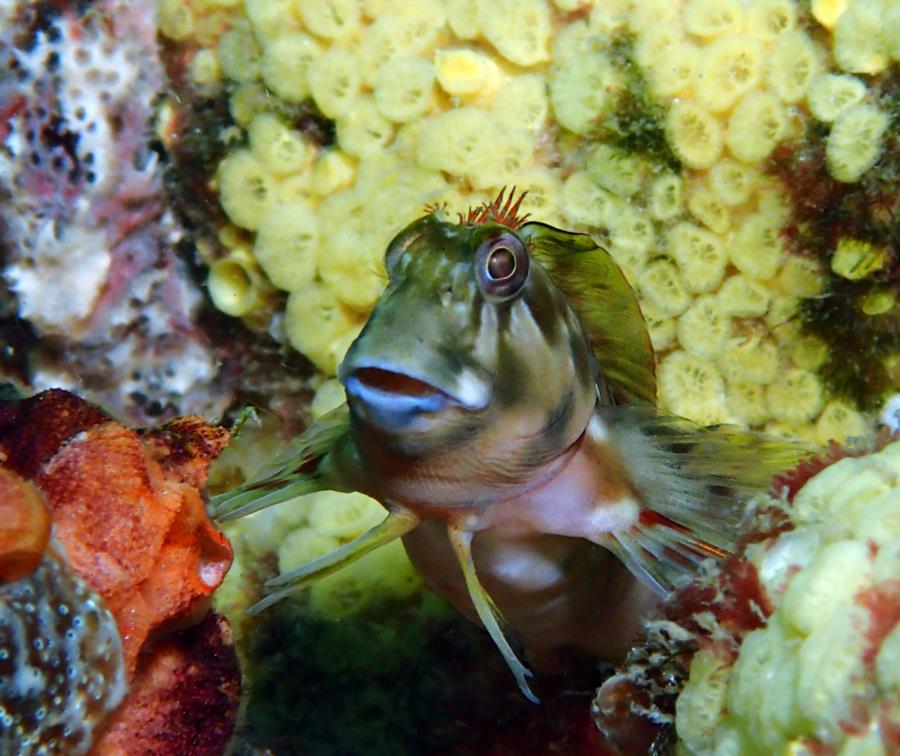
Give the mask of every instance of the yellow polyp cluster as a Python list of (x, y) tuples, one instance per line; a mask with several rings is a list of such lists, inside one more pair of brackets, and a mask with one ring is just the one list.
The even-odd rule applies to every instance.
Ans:
[(718, 300), (714, 295), (707, 295), (696, 298), (688, 309), (677, 319), (676, 332), (679, 342), (687, 352), (706, 359), (713, 359), (720, 354), (731, 330), (731, 320), (723, 313)]
[(259, 267), (248, 247), (235, 247), (229, 254), (216, 260), (211, 264), (207, 279), (207, 288), (212, 302), (221, 311), (236, 318), (248, 315), (263, 307), (267, 294), (272, 290), (259, 271)]
[(854, 0), (850, 2), (813, 2), (813, 14), (826, 27), (833, 30), (833, 54), (837, 67), (846, 73), (821, 74), (814, 78), (806, 94), (807, 105), (817, 119), (833, 125), (828, 137), (826, 154), (829, 173), (841, 182), (856, 182), (875, 164), (881, 152), (883, 137), (888, 127), (889, 118), (868, 95), (865, 83), (851, 74), (876, 74), (886, 70), (891, 63), (900, 60), (900, 8), (887, 0)]
[[(791, 0), (759, 0), (747, 3), (693, 0), (668, 4), (675, 11), (646, 24), (653, 2), (633, 2), (626, 27), (636, 35), (635, 56), (660, 101), (668, 104), (665, 129), (670, 148), (687, 169), (680, 178), (655, 174), (637, 190), (663, 244), (637, 265), (633, 253), (612, 246), (611, 251), (636, 287), (647, 312), (651, 339), (662, 360), (660, 368), (662, 405), (696, 419), (719, 418), (818, 441), (861, 435), (862, 415), (833, 411), (826, 391), (815, 372), (825, 357), (824, 348), (793, 348), (799, 337), (796, 321), (800, 300), (818, 295), (825, 284), (825, 271), (817, 261), (789, 252), (782, 231), (790, 212), (780, 186), (764, 176), (767, 161), (779, 144), (799, 138), (804, 128), (801, 106), (807, 106), (814, 117), (832, 125), (826, 148), (829, 170), (839, 181), (856, 181), (877, 161), (888, 120), (861, 79), (849, 74), (872, 71), (841, 62), (852, 56), (837, 51), (851, 36), (835, 33), (830, 44), (803, 28), (801, 7)], [(877, 250), (863, 251), (848, 240), (833, 262), (833, 269), (864, 276), (884, 261)], [(869, 17), (875, 4), (814, 4), (813, 13), (823, 19), (833, 14), (832, 29), (845, 9), (857, 26)], [(867, 50), (886, 50), (895, 13), (883, 3), (884, 24), (865, 45)], [(673, 396), (673, 386), (693, 387), (690, 399)], [(615, 203), (604, 198), (603, 215), (615, 216)], [(696, 360), (708, 360), (702, 374)], [(595, 223), (602, 228), (605, 220), (597, 213)], [(872, 309), (886, 306), (872, 300)]]
[(874, 105), (860, 104), (847, 107), (835, 119), (826, 146), (826, 155), (829, 172), (837, 180), (850, 183), (856, 181), (874, 165), (880, 154), (882, 138), (889, 125), (889, 116)]
[(482, 53), (465, 48), (436, 51), (434, 61), (436, 76), (441, 89), (450, 96), (464, 98), (473, 98), (483, 93), (491, 91), (500, 80), (499, 68), (490, 57)]
[(721, 373), (712, 361), (691, 354), (686, 351), (679, 350), (670, 353), (658, 368), (658, 389), (661, 403), (675, 413), (692, 419), (702, 424), (710, 424), (736, 422), (738, 419), (727, 404), (726, 386)]
[[(162, 32), (183, 42), (205, 40), (193, 63), (198, 83), (226, 91), (239, 135), (213, 177), (228, 219), (238, 228), (228, 265), (212, 266), (209, 288), (219, 309), (248, 319), (254, 307), (271, 308), (273, 288), (287, 293), (282, 338), (331, 376), (386, 284), (382, 258), (388, 241), (429, 203), (446, 204), (449, 218), (513, 185), (530, 192), (522, 207), (532, 218), (571, 230), (590, 232), (608, 247), (640, 298), (670, 391), (662, 392), (663, 406), (697, 420), (712, 417), (809, 436), (819, 434), (818, 415), (831, 399), (820, 386), (820, 400), (788, 418), (779, 417), (790, 371), (816, 372), (793, 344), (798, 302), (821, 292), (826, 274), (816, 262), (788, 251), (782, 230), (790, 215), (783, 188), (765, 173), (777, 145), (801, 138), (811, 117), (828, 125), (827, 162), (835, 179), (855, 182), (878, 160), (889, 120), (867, 87), (865, 77), (895, 60), (898, 14), (887, 0), (814, 1), (810, 11), (824, 28), (812, 33), (797, 0), (559, 0), (366, 0), (261, 0), (215, 5), (199, 0), (161, 0)], [(632, 81), (627, 71), (637, 71), (661, 109), (655, 125), (681, 169), (608, 141), (606, 126), (622, 116), (615, 109)], [(291, 108), (309, 102), (335, 125), (336, 143), (323, 147), (300, 129)], [(689, 365), (678, 354), (703, 363), (703, 381), (679, 373)], [(691, 402), (677, 398), (671, 386), (694, 386)], [(871, 19), (879, 12), (885, 22), (870, 35)], [(844, 437), (836, 422), (821, 425)]]
[(897, 36), (898, 26), (898, 13), (894, 3), (889, 0), (855, 0), (839, 15), (834, 30), (834, 55), (838, 64), (843, 70), (854, 73), (874, 74), (885, 70), (892, 60), (897, 60), (898, 48)]
[[(625, 207), (640, 207), (649, 218), (651, 245), (638, 253), (617, 243), (614, 232), (607, 231), (611, 252), (639, 293), (654, 347), (660, 356), (660, 399), (664, 407), (700, 421), (729, 421), (820, 441), (860, 434), (859, 416), (836, 412), (817, 423), (829, 399), (815, 372), (824, 358), (823, 349), (794, 349), (799, 300), (817, 295), (825, 284), (825, 272), (815, 260), (789, 253), (782, 230), (790, 213), (779, 185), (764, 177), (767, 160), (779, 144), (800, 137), (804, 127), (798, 105), (807, 104), (816, 116), (827, 115), (827, 122), (853, 117), (854, 128), (833, 129), (829, 160), (840, 180), (854, 180), (875, 162), (883, 133), (881, 116), (860, 79), (830, 70), (830, 50), (800, 25), (801, 9), (791, 0), (762, 0), (746, 3), (691, 0), (659, 7), (658, 2), (632, 2), (623, 26), (636, 36), (633, 55), (660, 101), (668, 106), (664, 129), (670, 148), (687, 170), (680, 176), (627, 166), (625, 187), (577, 173), (568, 180), (581, 191), (568, 214), (570, 221), (609, 230)], [(642, 169), (647, 173), (636, 187), (630, 179)]]
[(818, 415), (822, 408), (823, 389), (820, 381), (814, 372), (795, 369), (788, 372), (783, 381), (768, 386), (767, 397), (770, 409), (777, 421), (798, 424), (808, 422)]
[(815, 19), (824, 27), (830, 30), (833, 30), (839, 18), (847, 8), (848, 0), (812, 0), (811, 5), (811, 11)]
[(842, 277), (852, 280), (859, 280), (876, 271), (883, 269), (888, 260), (888, 251), (883, 248), (878, 248), (867, 242), (850, 238), (842, 238), (838, 242), (831, 260), (831, 267), (833, 272)]
[[(332, 552), (383, 520), (388, 514), (375, 500), (358, 493), (323, 492), (299, 498), (241, 520), (232, 532), (238, 568), (230, 573), (217, 600), (218, 607), (229, 612), (242, 612), (258, 597), (246, 570), (239, 568), (243, 561), (256, 566), (266, 555), (275, 554), (279, 573), (284, 573)], [(401, 543), (397, 541), (381, 548), (332, 575), (319, 579), (308, 590), (300, 590), (293, 596), (308, 603), (310, 611), (324, 618), (339, 619), (355, 614), (386, 599), (402, 599), (421, 589), (421, 580), (406, 556)]]
[[(847, 754), (888, 754), (896, 744), (892, 729), (898, 718), (896, 703), (900, 698), (900, 627), (896, 623), (900, 561), (900, 441), (874, 455), (840, 460), (812, 478), (801, 488), (787, 512), (792, 526), (746, 548), (773, 609), (764, 626), (744, 636), (734, 662), (710, 647), (702, 650), (692, 660), (689, 679), (675, 706), (680, 753), (804, 753), (820, 751)], [(850, 409), (829, 403), (819, 422), (824, 423)]]

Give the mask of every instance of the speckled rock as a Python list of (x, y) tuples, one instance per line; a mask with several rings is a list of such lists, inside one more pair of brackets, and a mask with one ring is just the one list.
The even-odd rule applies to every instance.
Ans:
[(113, 616), (99, 596), (60, 559), (49, 553), (30, 575), (0, 586), (0, 753), (27, 756), (31, 754), (84, 754), (90, 749), (95, 731), (122, 700), (126, 692), (125, 668), (121, 642)]

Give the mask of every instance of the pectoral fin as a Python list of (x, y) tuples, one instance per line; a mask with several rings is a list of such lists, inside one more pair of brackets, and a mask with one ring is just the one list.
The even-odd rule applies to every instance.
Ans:
[(750, 431), (725, 426), (701, 427), (687, 420), (636, 407), (619, 407), (603, 409), (601, 420), (607, 431), (609, 447), (614, 448), (643, 505), (638, 519), (632, 526), (610, 532), (600, 543), (612, 550), (629, 569), (663, 596), (697, 573), (706, 559), (724, 559), (734, 553), (743, 530), (751, 498), (770, 489), (775, 475), (787, 471), (818, 450), (807, 443), (770, 437)]
[(255, 614), (277, 602), (291, 593), (307, 584), (331, 574), (345, 567), (378, 548), (404, 535), (412, 530), (420, 523), (420, 519), (410, 511), (402, 509), (395, 509), (383, 521), (360, 536), (332, 552), (322, 556), (266, 582), (266, 588), (278, 588), (248, 609), (249, 614)]
[(210, 501), (210, 515), (221, 521), (236, 519), (298, 496), (324, 490), (336, 490), (336, 481), (329, 480), (322, 463), (325, 458), (347, 434), (349, 429), (348, 405), (344, 404), (321, 418), (303, 433), (292, 441), (275, 459), (238, 488), (212, 497)]
[(467, 590), (479, 618), (502, 655), (510, 670), (514, 676), (523, 695), (534, 704), (540, 702), (529, 686), (526, 679), (533, 675), (518, 659), (504, 633), (503, 627), (507, 625), (498, 608), (482, 586), (477, 576), (471, 549), (473, 533), (448, 523), (448, 536), (462, 569)]

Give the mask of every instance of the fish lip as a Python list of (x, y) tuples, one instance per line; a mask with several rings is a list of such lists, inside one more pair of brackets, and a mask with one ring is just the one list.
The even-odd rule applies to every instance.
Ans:
[(485, 408), (489, 402), (488, 390), (474, 391), (461, 384), (460, 390), (453, 391), (436, 385), (420, 374), (405, 370), (384, 362), (367, 361), (351, 364), (345, 363), (341, 365), (338, 376), (350, 398), (355, 398), (367, 404), (380, 404), (404, 412), (430, 413), (439, 411), (449, 406), (456, 405), (467, 411), (476, 412)]

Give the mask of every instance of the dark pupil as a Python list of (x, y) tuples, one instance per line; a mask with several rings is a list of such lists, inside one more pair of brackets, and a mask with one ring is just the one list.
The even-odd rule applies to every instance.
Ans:
[(491, 253), (488, 259), (487, 266), (487, 271), (490, 277), (494, 280), (502, 280), (507, 278), (512, 275), (516, 267), (515, 257), (511, 251), (505, 248), (499, 248)]

